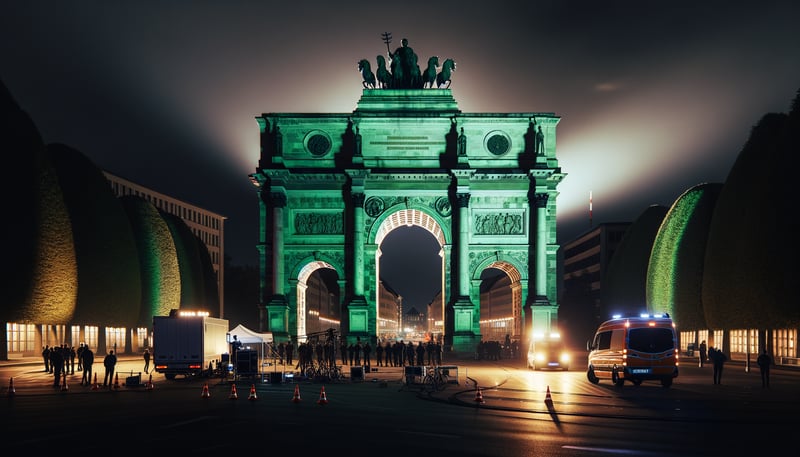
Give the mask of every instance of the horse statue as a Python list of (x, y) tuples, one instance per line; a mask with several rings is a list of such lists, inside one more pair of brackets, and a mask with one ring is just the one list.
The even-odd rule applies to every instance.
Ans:
[(367, 89), (374, 89), (376, 85), (376, 79), (374, 74), (371, 69), (371, 66), (368, 60), (362, 58), (358, 63), (358, 69), (361, 73), (363, 78), (363, 87)]
[(377, 55), (377, 68), (376, 72), (377, 86), (380, 88), (387, 88), (391, 86), (392, 76), (386, 66), (386, 58), (382, 55)]
[(436, 78), (437, 87), (442, 89), (442, 86), (446, 86), (443, 88), (449, 88), (451, 83), (451, 73), (456, 70), (456, 65), (453, 59), (447, 58), (443, 63), (441, 72), (439, 72)]
[(437, 69), (439, 65), (439, 61), (438, 56), (433, 56), (428, 59), (428, 66), (422, 74), (423, 88), (432, 88), (436, 80), (437, 73)]

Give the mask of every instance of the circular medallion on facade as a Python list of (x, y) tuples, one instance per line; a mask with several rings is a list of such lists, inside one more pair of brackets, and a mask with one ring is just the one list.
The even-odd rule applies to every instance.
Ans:
[(484, 142), (485, 149), (495, 155), (502, 155), (508, 152), (511, 146), (511, 140), (504, 132), (494, 131), (486, 135)]
[(435, 203), (435, 207), (437, 211), (441, 216), (445, 217), (449, 217), (452, 211), (452, 208), (449, 199), (446, 197), (438, 197)]
[(327, 134), (321, 131), (312, 131), (306, 135), (304, 143), (306, 150), (315, 157), (320, 157), (326, 155), (331, 149), (331, 141)]
[(374, 196), (367, 199), (364, 204), (364, 208), (367, 215), (371, 217), (375, 217), (384, 211), (384, 201), (379, 197), (374, 197)]

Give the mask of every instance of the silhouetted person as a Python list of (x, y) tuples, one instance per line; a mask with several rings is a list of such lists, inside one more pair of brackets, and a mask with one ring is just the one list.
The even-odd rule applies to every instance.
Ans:
[(50, 352), (50, 367), (54, 376), (53, 387), (58, 388), (60, 385), (60, 381), (64, 367), (65, 362), (64, 355), (60, 347), (54, 347)]
[(290, 339), (286, 344), (285, 350), (286, 360), (286, 364), (288, 365), (292, 365), (293, 361), (294, 349), (293, 343)]
[(52, 372), (50, 365), (50, 349), (48, 345), (46, 345), (43, 349), (42, 353), (43, 363), (44, 361), (45, 372), (50, 373)]
[(721, 349), (713, 349), (713, 353), (709, 351), (711, 360), (713, 365), (713, 372), (714, 384), (721, 384), (721, 378), (723, 370), (724, 364), (727, 360), (727, 357)]
[(84, 386), (88, 386), (92, 381), (92, 375), (94, 358), (94, 354), (92, 350), (87, 345), (82, 349), (81, 355), (83, 371), (81, 385)]
[(707, 359), (707, 350), (706, 341), (704, 340), (700, 343), (699, 348), (699, 367), (703, 367)]
[(769, 374), (770, 366), (772, 362), (771, 358), (768, 354), (766, 349), (766, 347), (758, 357), (757, 361), (760, 371), (762, 384), (762, 388), (769, 387)]
[(105, 370), (103, 387), (109, 386), (113, 383), (113, 379), (115, 368), (117, 362), (117, 358), (113, 350), (110, 350), (108, 354), (105, 357), (103, 362)]
[(148, 349), (145, 349), (144, 354), (143, 352), (144, 364), (144, 370), (145, 374), (148, 374), (149, 370), (150, 362), (151, 355)]

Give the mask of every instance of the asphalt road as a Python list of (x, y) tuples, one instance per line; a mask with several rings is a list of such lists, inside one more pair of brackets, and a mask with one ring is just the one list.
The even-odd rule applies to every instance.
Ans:
[[(454, 361), (449, 385), (433, 393), (417, 384), (406, 384), (401, 367), (368, 372), (363, 381), (266, 383), (258, 377), (235, 382), (197, 379), (168, 381), (156, 374), (152, 390), (143, 386), (100, 389), (79, 386), (79, 373), (68, 377), (68, 390), (54, 389), (41, 364), (0, 364), (0, 372), (5, 379), (14, 379), (14, 395), (5, 387), (0, 405), (0, 432), (6, 449), (53, 450), (68, 455), (97, 451), (123, 454), (155, 451), (206, 454), (249, 450), (312, 454), (332, 452), (349, 455), (404, 455), (430, 452), (463, 456), (534, 455), (538, 456), (623, 455), (668, 456), (738, 454), (746, 450), (778, 450), (783, 438), (793, 436), (800, 399), (799, 372), (774, 369), (769, 390), (761, 388), (758, 372), (746, 372), (741, 364), (728, 363), (721, 385), (712, 385), (710, 367), (683, 366), (678, 380), (668, 389), (655, 382), (619, 387), (606, 383), (590, 384), (580, 366), (569, 372), (532, 372), (516, 361)], [(138, 358), (122, 358), (118, 372), (123, 378), (143, 365)], [(78, 446), (81, 435), (91, 437)], [(102, 380), (102, 365), (97, 375)]]

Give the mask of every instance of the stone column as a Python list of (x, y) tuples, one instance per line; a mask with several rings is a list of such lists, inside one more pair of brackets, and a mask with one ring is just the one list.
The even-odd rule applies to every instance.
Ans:
[(354, 208), (354, 225), (353, 229), (354, 251), (354, 294), (359, 297), (364, 297), (364, 205), (365, 197), (364, 193), (354, 193), (352, 197)]
[(458, 285), (458, 295), (461, 297), (469, 297), (469, 248), (470, 238), (469, 205), (470, 193), (458, 193), (456, 197), (459, 222), (458, 251), (459, 259), (457, 276), (459, 280)]
[(285, 194), (281, 192), (270, 192), (270, 202), (272, 207), (273, 215), (272, 247), (273, 251), (272, 260), (272, 268), (273, 272), (272, 285), (273, 295), (284, 295), (283, 287), (284, 279), (284, 265), (282, 261), (284, 255), (283, 251), (284, 247), (284, 236), (283, 227), (284, 209), (287, 203), (287, 198)]
[(536, 300), (546, 297), (547, 275), (547, 270), (546, 266), (547, 254), (546, 250), (547, 244), (546, 232), (547, 234), (546, 211), (548, 198), (548, 194), (544, 193), (535, 193), (534, 205), (536, 209), (536, 228), (535, 251), (535, 267), (536, 271), (535, 290)]

